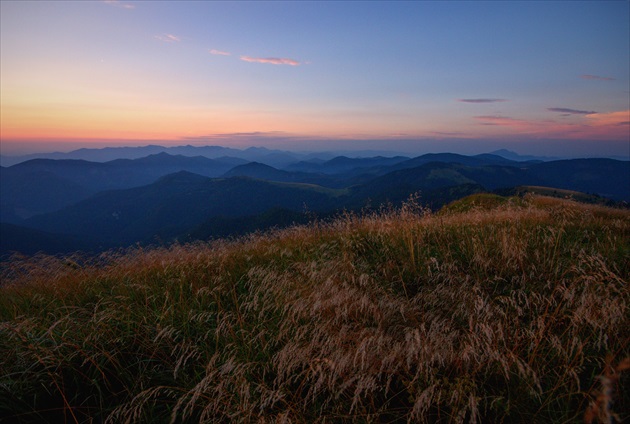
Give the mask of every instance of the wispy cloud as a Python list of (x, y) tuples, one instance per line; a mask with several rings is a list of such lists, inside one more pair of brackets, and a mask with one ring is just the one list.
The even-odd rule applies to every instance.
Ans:
[(586, 120), (594, 133), (600, 134), (610, 139), (628, 140), (630, 110), (621, 110), (623, 111), (618, 111), (603, 113), (598, 113), (585, 116)]
[(127, 9), (135, 9), (135, 5), (131, 4), (130, 3), (117, 0), (102, 0), (107, 4), (116, 7)]
[(482, 116), (476, 116), (473, 118), (480, 121), (481, 125), (493, 125), (510, 127), (515, 128), (520, 128), (527, 124), (527, 121), (525, 121), (518, 119), (496, 115), (486, 115)]
[[(630, 110), (624, 110), (606, 113), (583, 114), (584, 118), (577, 123), (571, 122), (559, 122), (552, 120), (528, 119), (520, 119), (498, 115), (475, 116), (474, 119), (482, 126), (494, 126), (502, 137), (514, 135), (533, 137), (602, 140), (627, 140), (628, 134), (628, 122), (630, 115)], [(565, 108), (555, 108), (565, 113)], [(499, 128), (505, 128), (509, 133), (504, 132)]]
[(209, 49), (209, 53), (215, 55), (219, 55), (228, 56), (232, 54), (229, 52), (219, 50), (215, 49), (211, 49), (210, 51)]
[(207, 139), (239, 138), (260, 137), (275, 137), (288, 136), (288, 133), (281, 131), (253, 131), (251, 132), (242, 132), (220, 133), (204, 135), (196, 136), (190, 136), (182, 137), (182, 139), (194, 141), (207, 141)]
[(586, 117), (592, 125), (596, 125), (617, 126), (622, 126), (627, 124), (630, 117), (630, 110), (623, 111), (618, 111), (606, 113), (597, 113)]
[(263, 58), (259, 58), (247, 56), (241, 56), (240, 58), (242, 61), (260, 63), (270, 64), (277, 65), (281, 65), (298, 66), (302, 64), (298, 61), (287, 58), (277, 58), (273, 57)]
[(567, 108), (562, 108), (555, 107), (551, 108), (547, 108), (547, 110), (554, 112), (568, 114), (589, 115), (598, 113), (595, 111), (589, 111), (579, 110)]
[(490, 98), (474, 98), (472, 99), (457, 99), (458, 102), (471, 103), (491, 103), (504, 102), (508, 100), (506, 99)]
[(161, 41), (170, 43), (175, 42), (179, 42), (181, 41), (181, 37), (171, 34), (166, 33), (161, 35), (156, 35), (155, 38)]
[(607, 81), (611, 81), (615, 80), (615, 78), (609, 77), (600, 76), (587, 74), (585, 74), (580, 76), (580, 78), (584, 79), (593, 80)]

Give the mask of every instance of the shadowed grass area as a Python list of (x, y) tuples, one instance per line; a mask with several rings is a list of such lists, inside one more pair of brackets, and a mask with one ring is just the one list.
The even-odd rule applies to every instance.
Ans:
[(330, 222), (253, 235), (242, 239), (149, 250), (136, 249), (89, 259), (47, 257), (17, 258), (5, 265), (0, 296), (0, 416), (15, 422), (213, 422), (584, 422), (584, 417), (593, 422), (627, 418), (630, 402), (627, 361), (630, 356), (629, 278), (630, 272), (630, 212), (542, 197), (513, 200), (481, 196), (432, 214), (411, 201), (399, 209), (363, 216), (348, 214)]

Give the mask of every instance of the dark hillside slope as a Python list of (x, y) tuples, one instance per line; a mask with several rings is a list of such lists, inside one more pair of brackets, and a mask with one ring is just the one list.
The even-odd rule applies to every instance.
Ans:
[(544, 186), (595, 194), (617, 200), (630, 201), (630, 162), (607, 159), (577, 159), (573, 160), (554, 161), (539, 163), (530, 163), (524, 164), (520, 167), (491, 166), (475, 167), (460, 167), (459, 172), (487, 188), (492, 189), (512, 187), (524, 185)]
[(103, 248), (95, 242), (78, 237), (61, 234), (55, 234), (6, 223), (0, 223), (0, 260), (5, 260), (13, 253), (18, 253), (26, 255), (32, 255), (40, 252), (44, 252), (49, 254), (70, 253), (78, 251), (87, 252), (98, 252)]
[(381, 203), (391, 202), (395, 204), (405, 200), (411, 193), (419, 193), (422, 203), (434, 209), (438, 209), (446, 203), (468, 195), (498, 188), (510, 187), (521, 185), (523, 181), (532, 181), (532, 185), (539, 180), (534, 177), (528, 177), (523, 169), (511, 166), (485, 166), (475, 167), (467, 166), (456, 163), (432, 162), (416, 167), (397, 170), (352, 187), (351, 192), (354, 207), (366, 199), (370, 199), (372, 204), (376, 206)]
[[(306, 224), (312, 221), (316, 217), (309, 211), (297, 211), (281, 208), (274, 208), (260, 214), (249, 216), (235, 217), (215, 216), (208, 219), (196, 227), (192, 228), (178, 238), (182, 241), (206, 240), (225, 238), (231, 239), (253, 233), (273, 229), (283, 228), (299, 224)], [(317, 219), (325, 218), (327, 214), (317, 214)]]
[(156, 238), (167, 240), (201, 223), (212, 216), (238, 217), (259, 214), (273, 208), (280, 207), (296, 211), (307, 209), (316, 210), (332, 208), (337, 192), (312, 186), (268, 182), (246, 178), (211, 179), (182, 171), (165, 177), (151, 185), (130, 189), (104, 192), (58, 212), (31, 218), (26, 224), (34, 228), (48, 231), (94, 237), (114, 245), (123, 245), (138, 242), (152, 241)]
[(523, 185), (525, 181), (530, 185), (537, 185), (542, 183), (542, 180), (534, 174), (528, 173), (526, 169), (509, 166), (491, 166), (473, 167), (457, 165), (453, 165), (457, 172), (481, 185), (488, 190), (494, 190), (500, 188), (505, 188)]
[(577, 159), (573, 160), (552, 161), (533, 165), (528, 168), (527, 175), (540, 183), (527, 182), (528, 185), (541, 185), (590, 193), (618, 200), (624, 200), (630, 203), (630, 161), (622, 161), (610, 159)]
[(246, 177), (270, 181), (302, 183), (319, 185), (327, 187), (335, 187), (343, 185), (343, 181), (337, 178), (319, 173), (299, 172), (280, 170), (271, 166), (256, 162), (250, 162), (250, 163), (237, 166), (222, 175), (223, 178), (240, 177)]
[(515, 166), (517, 167), (522, 165), (521, 163), (508, 160), (502, 157), (488, 154), (484, 155), (472, 156), (461, 155), (452, 153), (439, 153), (437, 154), (427, 154), (405, 161), (393, 166), (392, 169), (394, 170), (413, 168), (430, 163), (437, 162), (452, 164), (458, 164), (472, 167), (476, 167), (492, 165)]
[[(361, 184), (366, 182), (372, 178), (385, 175), (397, 171), (415, 168), (432, 163), (456, 164), (474, 167), (488, 166), (492, 165), (522, 167), (523, 163), (508, 160), (499, 156), (487, 154), (486, 155), (470, 156), (462, 155), (451, 153), (431, 153), (412, 158), (397, 157), (389, 163), (385, 161), (366, 163), (366, 165), (370, 164), (372, 166), (363, 166), (343, 170), (345, 171), (336, 175), (339, 177), (353, 182), (356, 184)], [(349, 162), (355, 159), (348, 159)]]
[[(75, 186), (82, 187), (86, 192), (94, 193), (110, 186), (109, 177), (110, 171), (108, 165), (103, 163), (90, 162), (83, 160), (75, 160), (67, 159), (63, 160), (43, 159), (33, 159), (3, 169), (3, 177), (5, 177), (13, 190), (17, 191), (17, 187), (29, 185), (36, 185), (43, 174), (57, 180), (65, 181)], [(117, 176), (116, 179), (121, 178)]]
[[(430, 204), (438, 209), (442, 204), (433, 202), (432, 195), (442, 193), (453, 187), (461, 187), (465, 189), (460, 193), (460, 197), (465, 195), (474, 193), (484, 189), (479, 184), (458, 172), (457, 167), (451, 164), (441, 163), (430, 163), (415, 168), (398, 170), (351, 188), (352, 207), (361, 207), (368, 199), (372, 206), (378, 207), (380, 204), (389, 203), (397, 204), (405, 200), (412, 194), (420, 192), (422, 204)], [(447, 198), (446, 202), (451, 201), (455, 198)]]
[(186, 171), (209, 177), (217, 177), (238, 164), (242, 164), (245, 161), (235, 158), (223, 158), (211, 159), (200, 156), (191, 156), (173, 155), (165, 153), (161, 153), (133, 160), (125, 159), (121, 159), (105, 163), (119, 171), (126, 170), (130, 173), (135, 173), (140, 178), (144, 177), (142, 183), (146, 184), (154, 181), (158, 178), (169, 174), (181, 171)]
[(13, 172), (11, 168), (2, 167), (0, 171), (0, 222), (7, 222), (18, 223), (23, 219), (39, 214), (55, 211), (85, 198), (96, 192), (65, 178), (44, 169), (34, 171), (20, 175)]
[(345, 156), (338, 156), (326, 161), (302, 161), (288, 166), (284, 169), (288, 171), (293, 171), (317, 173), (321, 173), (330, 175), (350, 173), (355, 173), (363, 169), (369, 169), (377, 167), (384, 167), (391, 166), (410, 159), (410, 158), (401, 156), (391, 157), (384, 157), (380, 156), (365, 158), (352, 158)]
[(46, 172), (67, 180), (93, 191), (112, 189), (129, 188), (149, 184), (161, 177), (175, 172), (186, 171), (210, 177), (220, 176), (235, 165), (203, 157), (173, 156), (165, 153), (161, 153), (137, 159), (119, 159), (107, 162), (91, 162), (83, 160), (67, 160), (35, 159), (6, 168), (6, 172), (11, 174), (15, 178), (26, 176), (36, 172)]
[(434, 162), (411, 168), (406, 168), (390, 172), (382, 176), (369, 178), (352, 188), (353, 199), (370, 198), (376, 202), (388, 201), (397, 202), (410, 193), (419, 191), (427, 194), (432, 191), (467, 184), (477, 185), (488, 191), (526, 185), (552, 187), (594, 194), (617, 200), (630, 201), (630, 162), (602, 159), (587, 159), (538, 163), (540, 164), (529, 163), (522, 166), (504, 166), (496, 165), (470, 166), (457, 163)]
[(242, 160), (227, 158), (214, 160), (202, 157), (171, 156), (165, 153), (161, 153), (138, 159), (121, 159), (103, 163), (80, 160), (65, 160), (35, 159), (0, 170), (0, 216), (2, 221), (19, 223), (21, 218), (27, 218), (34, 215), (52, 212), (75, 203), (103, 190), (131, 188), (149, 184), (166, 175), (183, 170), (210, 177), (219, 176), (236, 165), (242, 164)]

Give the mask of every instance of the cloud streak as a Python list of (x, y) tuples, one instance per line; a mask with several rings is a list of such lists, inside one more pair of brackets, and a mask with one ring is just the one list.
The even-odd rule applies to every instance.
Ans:
[(490, 98), (475, 98), (471, 99), (457, 99), (458, 102), (469, 103), (475, 103), (479, 104), (488, 103), (493, 103), (504, 102), (508, 100), (506, 99)]
[(581, 75), (580, 78), (590, 80), (610, 81), (616, 80), (614, 79), (616, 78), (600, 76), (587, 74), (583, 74), (585, 75)]
[(229, 52), (223, 51), (215, 49), (208, 50), (210, 54), (217, 55), (229, 56), (232, 54)]
[(261, 58), (246, 56), (242, 56), (239, 58), (243, 61), (248, 62), (268, 64), (279, 65), (299, 66), (301, 63), (295, 60), (288, 58), (274, 58), (276, 57)]
[(481, 121), (481, 125), (490, 125), (503, 126), (515, 128), (519, 128), (526, 124), (526, 121), (509, 117), (500, 116), (496, 115), (486, 115), (482, 116), (475, 116), (474, 119)]
[(556, 112), (561, 113), (568, 114), (589, 115), (598, 113), (595, 111), (588, 111), (565, 108), (554, 107), (552, 108), (547, 108), (548, 111)]
[(170, 43), (175, 42), (179, 42), (181, 41), (181, 37), (171, 34), (166, 34), (168, 33), (160, 35), (156, 35), (155, 38), (161, 41)]
[(135, 5), (117, 0), (104, 0), (104, 4), (105, 3), (112, 6), (125, 9), (135, 9)]
[[(486, 115), (473, 117), (480, 125), (494, 127), (496, 132), (502, 137), (515, 135), (541, 138), (595, 140), (627, 140), (628, 134), (628, 119), (630, 115), (630, 110), (623, 110), (606, 113), (598, 113), (580, 114), (585, 117), (577, 123), (565, 122), (558, 122), (553, 120), (527, 119), (520, 119), (499, 115)], [(549, 108), (564, 113), (567, 108)], [(505, 128), (509, 133), (505, 132), (499, 128)]]
[(623, 126), (628, 124), (628, 119), (630, 116), (630, 110), (623, 111), (619, 111), (606, 113), (597, 113), (586, 117), (592, 125), (604, 126)]

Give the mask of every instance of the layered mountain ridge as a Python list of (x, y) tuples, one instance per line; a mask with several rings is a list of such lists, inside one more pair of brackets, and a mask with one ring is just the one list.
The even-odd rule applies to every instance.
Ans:
[[(34, 159), (0, 169), (0, 218), (3, 234), (2, 253), (36, 250), (39, 241), (43, 250), (61, 250), (59, 244), (51, 243), (51, 237), (66, 240), (67, 249), (91, 247), (95, 251), (141, 243), (158, 243), (241, 234), (248, 231), (305, 221), (304, 214), (330, 216), (342, 210), (359, 210), (387, 204), (398, 204), (417, 192), (424, 206), (436, 209), (460, 197), (485, 191), (502, 190), (523, 186), (537, 186), (588, 193), (618, 202), (630, 202), (630, 162), (607, 159), (582, 159), (547, 161), (532, 160), (514, 161), (495, 154), (467, 156), (450, 153), (422, 155), (414, 158), (377, 156), (368, 158), (335, 157), (331, 159), (298, 160), (280, 169), (266, 163), (225, 156), (213, 159), (201, 156), (174, 155), (159, 152), (142, 158), (94, 162), (77, 159)], [(25, 239), (34, 241), (28, 248)]]

